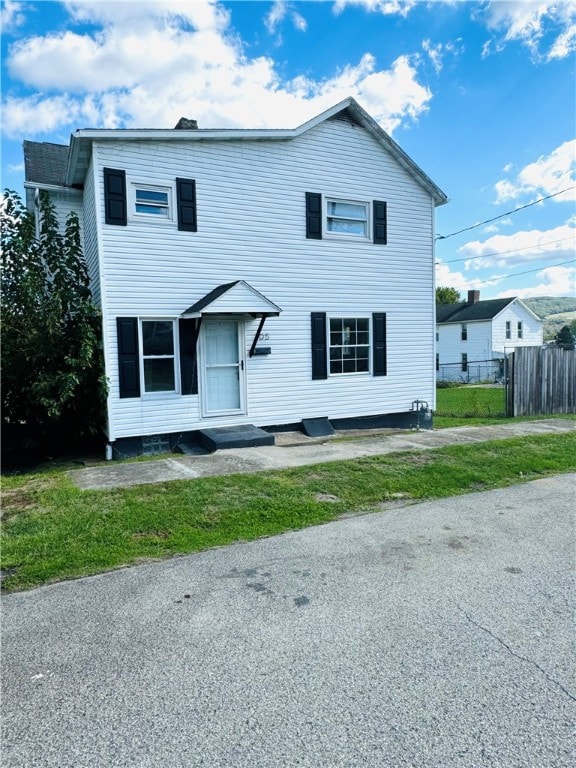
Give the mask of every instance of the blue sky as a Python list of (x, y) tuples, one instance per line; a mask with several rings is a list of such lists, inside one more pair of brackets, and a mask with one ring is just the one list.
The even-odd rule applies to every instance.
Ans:
[(78, 0), (74, 2), (2, 2), (2, 186), (23, 192), (22, 139), (67, 143), (74, 128), (173, 127), (180, 116), (196, 117), (201, 127), (295, 127), (351, 94), (449, 196), (451, 202), (436, 211), (437, 249), (437, 284), (481, 291), (481, 297), (575, 296), (576, 192), (576, 4), (572, 2), (430, 0), (336, 0), (321, 2), (175, 2), (171, 0)]

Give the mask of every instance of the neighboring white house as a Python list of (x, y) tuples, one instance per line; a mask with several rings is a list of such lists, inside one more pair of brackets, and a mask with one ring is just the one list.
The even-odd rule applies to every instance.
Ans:
[(436, 370), (438, 380), (457, 381), (476, 381), (501, 377), (503, 373), (503, 360), (506, 354), (512, 352), (516, 347), (531, 346), (543, 346), (543, 321), (517, 297), (479, 301), (479, 291), (469, 291), (467, 302), (436, 306)]
[(83, 222), (83, 241), (94, 297), (103, 312), (105, 366), (109, 384), (107, 436), (117, 452), (142, 450), (142, 445), (193, 439), (199, 430), (256, 425), (262, 427), (300, 425), (304, 419), (329, 419), (336, 427), (354, 424), (412, 425), (416, 400), (435, 405), (434, 209), (448, 198), (351, 97), (297, 128), (288, 130), (199, 130), (193, 121), (182, 119), (175, 129), (111, 130), (77, 130), (68, 147), (25, 142), (26, 186), (32, 200), (36, 189), (47, 188), (64, 214), (75, 200)]

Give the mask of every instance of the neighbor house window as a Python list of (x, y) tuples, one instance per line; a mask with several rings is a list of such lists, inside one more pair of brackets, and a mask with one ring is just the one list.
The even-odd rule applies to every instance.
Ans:
[(511, 339), (511, 323), (510, 321), (506, 321), (505, 330), (506, 339)]
[(143, 391), (147, 393), (164, 392), (176, 392), (174, 325), (174, 320), (141, 320), (142, 375)]
[(369, 372), (370, 348), (370, 339), (369, 318), (329, 318), (329, 374), (360, 373)]
[(134, 213), (139, 216), (140, 215), (167, 219), (171, 218), (170, 201), (170, 188), (140, 185), (133, 185), (134, 207)]
[(468, 356), (466, 353), (462, 353), (461, 358), (461, 368), (462, 372), (467, 372), (468, 370)]
[(439, 371), (440, 369), (439, 357), (439, 353), (436, 353), (435, 358), (435, 363), (436, 371)]
[(461, 339), (462, 341), (466, 341), (467, 339), (467, 325), (463, 323), (461, 326)]
[(522, 339), (523, 337), (523, 328), (522, 321), (518, 321), (517, 326), (517, 335), (519, 339)]
[(326, 201), (326, 222), (325, 226), (327, 235), (342, 235), (361, 238), (368, 238), (369, 228), (369, 212), (370, 208), (369, 203), (332, 199), (328, 198)]

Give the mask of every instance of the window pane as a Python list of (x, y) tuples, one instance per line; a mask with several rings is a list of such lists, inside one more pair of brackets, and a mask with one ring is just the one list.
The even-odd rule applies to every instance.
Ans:
[(351, 234), (365, 236), (366, 232), (366, 223), (362, 221), (355, 221), (344, 219), (336, 219), (328, 218), (327, 223), (327, 230), (330, 232)]
[(173, 359), (144, 359), (144, 380), (146, 392), (162, 392), (175, 390), (174, 369), (174, 364)]
[(366, 213), (366, 205), (362, 204), (356, 204), (338, 201), (328, 201), (328, 215), (349, 219), (365, 220), (367, 218)]
[(163, 207), (156, 206), (150, 205), (145, 205), (137, 202), (136, 207), (136, 212), (139, 213), (156, 215), (166, 217), (168, 216), (168, 209)]
[(174, 355), (173, 329), (173, 325), (172, 321), (143, 321), (142, 326), (143, 352), (144, 356), (153, 355)]
[(331, 361), (330, 364), (330, 373), (333, 374), (343, 373), (342, 366), (342, 362), (340, 361)]
[(136, 200), (139, 202), (149, 202), (162, 204), (166, 206), (168, 205), (168, 193), (160, 191), (148, 190), (136, 189)]

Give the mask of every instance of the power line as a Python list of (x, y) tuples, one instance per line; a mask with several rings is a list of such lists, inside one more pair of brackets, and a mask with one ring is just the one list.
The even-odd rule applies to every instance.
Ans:
[(440, 235), (436, 236), (435, 240), (444, 240), (459, 234), (476, 228), (492, 222), (509, 215), (511, 215), (519, 211), (549, 199), (553, 198), (570, 190), (574, 189), (576, 186), (575, 184), (556, 193), (544, 197), (497, 216), (462, 229), (447, 235)]
[(506, 254), (513, 253), (534, 248), (540, 248), (552, 244), (569, 240), (573, 240), (574, 236), (564, 238), (537, 244), (509, 250), (461, 258), (440, 262), (443, 264), (449, 264), (462, 261), (468, 261), (483, 258), (489, 258), (495, 256), (500, 256)]
[(568, 264), (575, 264), (574, 259), (570, 259), (570, 260), (556, 264), (548, 265), (544, 267), (539, 267), (535, 269), (525, 271), (497, 277), (482, 281), (474, 281), (473, 285), (480, 285), (499, 281), (535, 272), (543, 271), (545, 269), (561, 266)]

